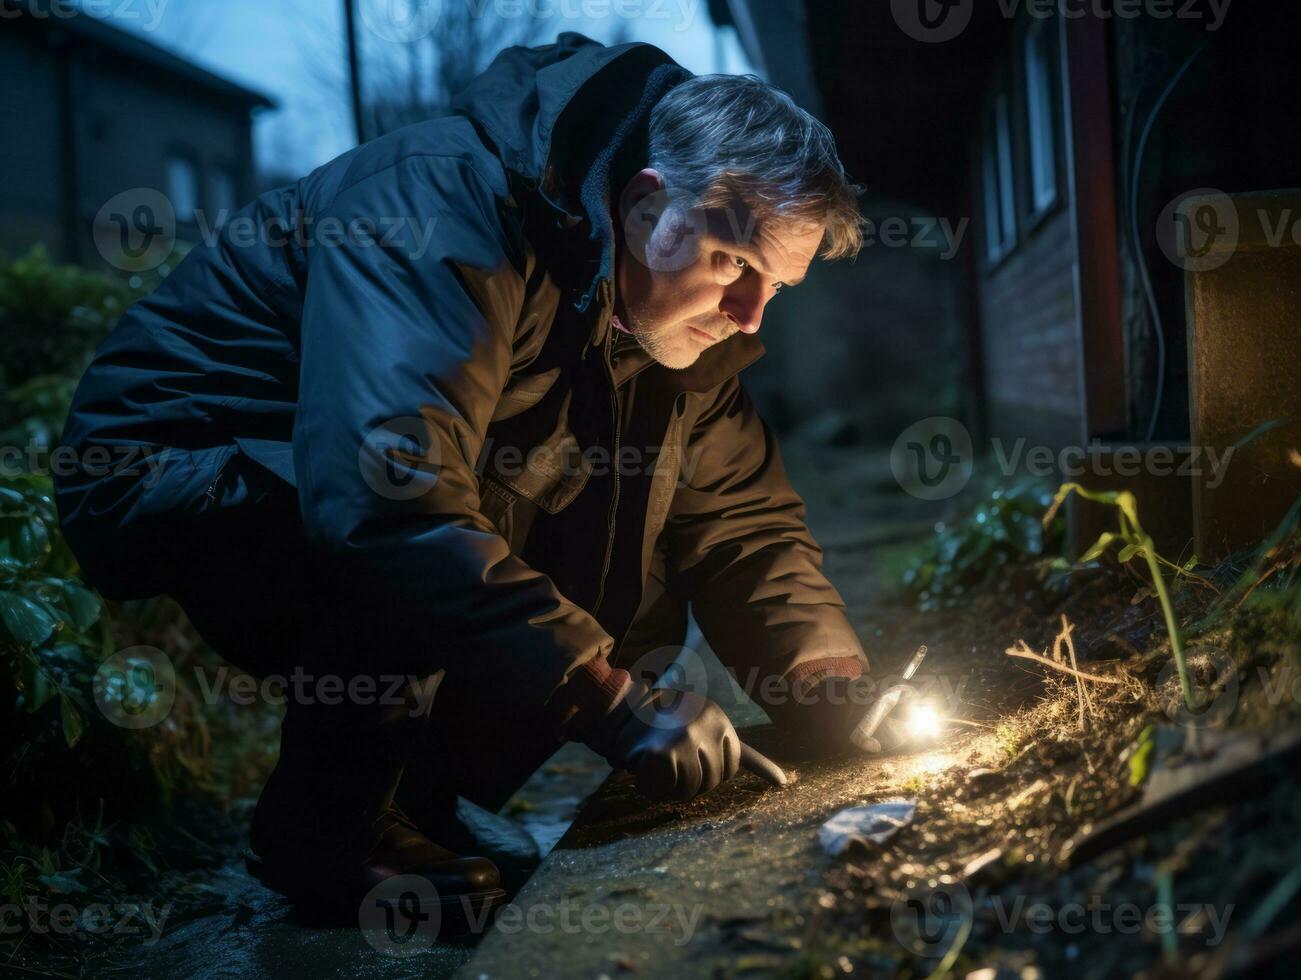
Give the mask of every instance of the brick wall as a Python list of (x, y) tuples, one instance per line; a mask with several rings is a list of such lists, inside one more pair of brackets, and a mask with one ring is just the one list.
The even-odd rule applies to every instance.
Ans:
[(1015, 438), (1022, 436), (1056, 445), (1078, 442), (1081, 436), (1080, 356), (1075, 313), (1074, 274), (1075, 251), (1068, 208), (1049, 214), (1000, 264), (980, 274), (980, 313), (987, 419), (990, 435)]

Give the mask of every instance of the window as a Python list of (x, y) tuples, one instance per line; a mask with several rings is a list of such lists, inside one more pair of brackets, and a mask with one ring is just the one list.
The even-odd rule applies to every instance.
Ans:
[(1026, 35), (1024, 50), (1026, 97), (1027, 135), (1032, 214), (1038, 215), (1053, 205), (1057, 197), (1056, 165), (1051, 34), (1045, 25), (1052, 22), (1039, 19), (1031, 25)]
[(210, 200), (213, 213), (213, 224), (224, 223), (238, 206), (237, 180), (232, 171), (226, 168), (219, 168), (214, 171), (212, 176)]
[(177, 154), (168, 158), (166, 166), (166, 192), (178, 221), (188, 222), (193, 220), (198, 209), (198, 188), (197, 169), (193, 161)]
[(1010, 110), (1007, 92), (999, 91), (995, 96), (986, 117), (982, 143), (983, 190), (987, 253), (989, 262), (996, 262), (1009, 252), (1014, 244), (1016, 231), (1016, 216)]

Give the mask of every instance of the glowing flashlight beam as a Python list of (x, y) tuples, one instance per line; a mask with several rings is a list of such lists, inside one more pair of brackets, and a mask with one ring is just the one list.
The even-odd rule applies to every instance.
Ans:
[(910, 736), (917, 741), (929, 741), (939, 736), (942, 726), (940, 717), (933, 706), (921, 704), (913, 707), (908, 716), (906, 724)]

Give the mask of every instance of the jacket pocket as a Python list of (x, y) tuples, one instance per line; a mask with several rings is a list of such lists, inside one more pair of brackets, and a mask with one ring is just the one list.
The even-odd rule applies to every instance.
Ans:
[(510, 383), (502, 393), (491, 418), (492, 422), (502, 421), (517, 416), (540, 402), (548, 393), (562, 371), (558, 367), (538, 374), (523, 377)]
[[(568, 416), (573, 393), (566, 393), (560, 406), (557, 420), (549, 434), (534, 445), (526, 446), (508, 438), (499, 443), (494, 439), (488, 457), (481, 460), (480, 468), (485, 477), (494, 479), (511, 492), (550, 514), (558, 513), (570, 504), (584, 488), (592, 472), (592, 461), (584, 452), (568, 423)], [(512, 444), (518, 450), (508, 456), (506, 451)]]
[(509, 538), (509, 528), (514, 506), (519, 498), (515, 493), (494, 477), (484, 474), (480, 479), (480, 513), (505, 537)]

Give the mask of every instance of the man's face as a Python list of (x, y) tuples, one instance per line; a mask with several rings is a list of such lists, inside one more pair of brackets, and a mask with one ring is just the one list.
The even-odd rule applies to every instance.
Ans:
[(690, 209), (667, 190), (657, 171), (645, 168), (630, 180), (618, 202), (623, 238), (617, 257), (617, 315), (653, 358), (671, 370), (690, 367), (705, 349), (727, 339), (737, 332), (757, 333), (765, 306), (778, 291), (802, 281), (826, 231), (822, 225), (759, 225), (744, 207), (710, 210)]

